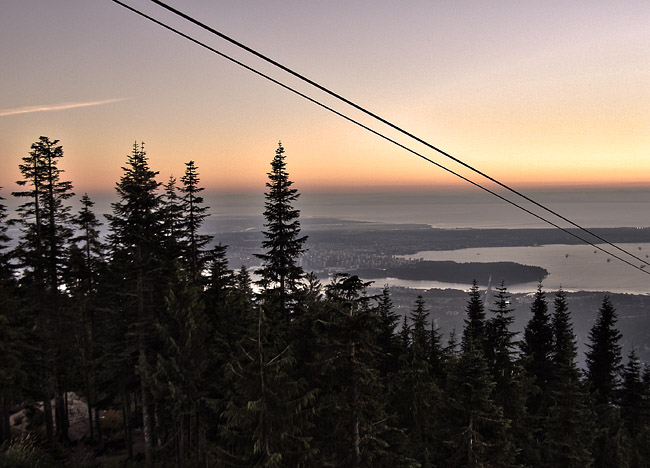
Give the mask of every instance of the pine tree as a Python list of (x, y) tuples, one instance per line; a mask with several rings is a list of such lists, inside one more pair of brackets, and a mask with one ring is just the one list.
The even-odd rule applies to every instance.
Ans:
[(516, 344), (514, 340), (516, 333), (510, 330), (514, 321), (513, 310), (510, 306), (510, 296), (503, 281), (497, 289), (498, 293), (495, 299), (495, 309), (490, 309), (493, 314), (486, 326), (488, 347), (487, 360), (496, 384), (494, 393), (504, 410), (507, 417), (508, 415), (507, 407), (511, 402), (511, 386), (515, 377), (514, 361)]
[(522, 361), (525, 372), (525, 381), (530, 383), (527, 388), (526, 403), (527, 412), (525, 425), (528, 429), (529, 438), (519, 441), (522, 447), (521, 458), (527, 464), (535, 466), (540, 465), (541, 450), (545, 421), (548, 416), (548, 407), (550, 403), (549, 386), (554, 371), (552, 359), (553, 347), (553, 333), (545, 295), (540, 284), (534, 298), (531, 308), (532, 315), (524, 330), (524, 338), (521, 344)]
[(554, 367), (561, 369), (569, 367), (575, 367), (575, 359), (577, 355), (577, 348), (566, 297), (566, 294), (561, 288), (556, 294), (554, 301), (554, 311), (552, 319), (553, 347), (552, 360)]
[(7, 216), (6, 207), (1, 201), (5, 199), (0, 196), (0, 354), (2, 358), (0, 362), (0, 444), (3, 444), (11, 439), (10, 414), (10, 407), (22, 398), (21, 387), (25, 384), (26, 377), (23, 365), (24, 330), (20, 325), (21, 318), (18, 312), (16, 297), (15, 284), (7, 250), (10, 239), (7, 234)]
[(30, 153), (19, 166), (23, 179), (16, 182), (20, 186), (30, 186), (29, 190), (13, 192), (13, 196), (29, 199), (18, 208), (22, 233), (21, 241), (15, 250), (18, 266), (23, 272), (21, 282), (32, 298), (38, 329), (42, 330), (40, 351), (48, 369), (42, 381), (44, 385), (45, 417), (48, 437), (51, 441), (55, 432), (51, 416), (50, 397), (55, 396), (56, 429), (61, 441), (67, 441), (68, 419), (64, 403), (65, 379), (63, 357), (69, 343), (65, 299), (61, 293), (62, 279), (67, 262), (67, 244), (72, 234), (69, 226), (70, 208), (64, 202), (74, 195), (71, 182), (61, 180), (63, 170), (58, 167), (58, 162), (63, 156), (63, 150), (58, 141), (41, 136), (38, 141), (32, 144)]
[(432, 467), (439, 456), (440, 429), (439, 425), (442, 394), (432, 375), (430, 365), (428, 360), (430, 356), (430, 336), (426, 328), (428, 312), (423, 297), (419, 295), (411, 315), (413, 326), (411, 333), (411, 345), (408, 351), (400, 356), (396, 395), (395, 399), (402, 426), (408, 436), (408, 451), (424, 467)]
[(96, 426), (101, 449), (102, 442), (100, 420), (98, 416), (98, 410), (93, 407), (97, 398), (96, 391), (96, 360), (97, 356), (96, 343), (97, 326), (95, 316), (97, 289), (100, 276), (105, 269), (104, 246), (101, 240), (100, 231), (100, 223), (92, 210), (94, 204), (86, 193), (81, 200), (82, 207), (72, 222), (78, 231), (78, 235), (72, 239), (73, 245), (70, 257), (70, 265), (66, 280), (70, 289), (72, 300), (79, 312), (79, 335), (81, 346), (82, 371), (88, 409), (88, 419), (90, 431), (90, 438), (94, 439)]
[(153, 378), (156, 385), (152, 386), (157, 408), (157, 435), (163, 446), (173, 442), (176, 450), (177, 467), (185, 466), (186, 459), (191, 455), (204, 466), (207, 455), (205, 405), (203, 392), (209, 363), (209, 330), (203, 304), (201, 300), (199, 286), (177, 267), (177, 275), (172, 282), (163, 315), (156, 328), (162, 343), (162, 350), (157, 356), (157, 363)]
[(164, 263), (170, 265), (181, 258), (184, 244), (183, 219), (183, 208), (178, 192), (176, 177), (170, 176), (167, 183), (162, 185), (163, 191), (163, 195), (160, 200), (161, 202), (160, 211), (163, 249), (162, 247), (161, 251), (167, 259)]
[(241, 354), (229, 364), (229, 376), (236, 393), (228, 402), (223, 415), (226, 421), (222, 429), (222, 436), (226, 441), (228, 455), (223, 462), (229, 466), (257, 466), (261, 467), (308, 466), (315, 460), (316, 452), (312, 444), (311, 432), (315, 392), (307, 389), (304, 379), (294, 380), (291, 376), (295, 363), (290, 345), (279, 342), (272, 329), (273, 322), (268, 320), (261, 306), (252, 310), (247, 317), (255, 321), (247, 333), (239, 342)]
[(128, 156), (127, 165), (123, 168), (124, 174), (116, 185), (119, 201), (112, 204), (113, 214), (107, 216), (110, 227), (109, 240), (113, 267), (121, 271), (120, 277), (127, 279), (120, 286), (120, 292), (126, 302), (125, 307), (128, 315), (127, 322), (135, 328), (137, 339), (138, 369), (140, 377), (142, 420), (145, 443), (146, 467), (153, 466), (153, 448), (154, 426), (152, 412), (151, 389), (151, 377), (153, 361), (150, 347), (156, 322), (155, 311), (163, 307), (153, 292), (161, 286), (159, 276), (161, 235), (160, 196), (156, 193), (160, 184), (155, 179), (157, 172), (151, 171), (143, 146), (134, 142), (132, 153)]
[(399, 316), (394, 309), (388, 286), (384, 286), (378, 301), (378, 309), (380, 325), (380, 330), (377, 339), (377, 345), (380, 351), (380, 362), (379, 366), (380, 374), (384, 377), (389, 374), (397, 372), (398, 366), (398, 361), (401, 348), (398, 337), (395, 332), (399, 320)]
[(621, 359), (621, 346), (619, 342), (622, 336), (616, 328), (617, 314), (608, 296), (605, 296), (597, 317), (596, 322), (590, 331), (587, 358), (587, 377), (596, 405), (596, 420), (595, 435), (592, 447), (592, 454), (594, 458), (594, 467), (621, 466), (627, 466), (629, 459), (628, 445), (629, 440), (625, 432), (618, 405), (618, 391), (620, 383)]
[[(515, 467), (515, 449), (508, 434), (509, 424), (500, 407), (492, 398), (494, 382), (480, 346), (473, 345), (473, 339), (468, 339), (456, 363), (450, 371), (448, 389), (446, 393), (446, 427), (448, 434), (446, 438), (449, 451), (447, 455), (446, 466), (474, 468), (483, 467)], [(472, 336), (471, 332), (464, 335)]]
[(628, 361), (622, 372), (622, 380), (620, 404), (621, 408), (621, 416), (629, 434), (634, 435), (640, 431), (642, 425), (644, 389), (641, 372), (641, 364), (639, 360), (635, 349), (633, 347), (628, 356)]
[[(524, 339), (521, 346), (523, 355), (526, 359), (526, 363), (525, 367), (529, 374), (534, 378), (534, 382), (539, 388), (541, 392), (541, 398), (545, 394), (547, 385), (551, 377), (552, 372), (553, 332), (551, 326), (547, 303), (541, 285), (539, 285), (531, 308), (532, 316), (524, 330)], [(535, 413), (541, 403), (540, 398), (531, 409)]]
[(536, 457), (531, 449), (532, 440), (531, 425), (526, 412), (526, 399), (529, 385), (521, 361), (516, 354), (518, 344), (515, 340), (516, 332), (511, 330), (514, 320), (513, 309), (510, 305), (510, 296), (504, 282), (502, 282), (495, 298), (495, 308), (490, 310), (493, 315), (486, 324), (488, 366), (492, 374), (495, 385), (493, 392), (494, 401), (503, 411), (503, 416), (509, 420), (508, 438), (516, 442), (518, 451), (522, 452), (519, 461), (528, 462)]
[(616, 328), (617, 314), (607, 294), (599, 310), (597, 319), (589, 334), (589, 340), (587, 356), (587, 377), (596, 396), (597, 403), (607, 405), (616, 402), (616, 394), (619, 384), (619, 375), (621, 363), (621, 346), (619, 342), (622, 336)]
[(268, 174), (268, 178), (264, 216), (266, 220), (264, 235), (265, 239), (262, 243), (262, 247), (266, 249), (266, 253), (254, 255), (263, 262), (261, 268), (255, 272), (261, 276), (259, 283), (264, 290), (265, 304), (276, 304), (287, 320), (289, 319), (289, 309), (293, 307), (300, 282), (304, 276), (304, 272), (298, 261), (300, 257), (305, 251), (303, 246), (306, 241), (306, 236), (300, 237), (299, 211), (292, 206), (299, 196), (298, 190), (292, 187), (293, 183), (290, 179), (286, 167), (284, 149), (280, 142), (271, 165), (271, 170)]
[(470, 290), (469, 299), (466, 308), (465, 326), (463, 331), (462, 342), (463, 349), (469, 346), (480, 346), (485, 354), (486, 348), (486, 318), (484, 304), (481, 298), (478, 286), (475, 279)]
[(319, 406), (325, 408), (317, 422), (320, 438), (321, 463), (328, 466), (380, 466), (394, 455), (398, 458), (399, 451), (396, 447), (394, 452), (388, 450), (388, 438), (392, 431), (386, 411), (387, 396), (377, 369), (378, 350), (376, 344), (379, 327), (378, 313), (370, 308), (370, 300), (364, 292), (368, 284), (357, 277), (338, 273), (326, 288), (325, 311), (319, 321), (319, 352), (316, 360), (319, 364), (316, 374), (320, 376), (318, 387), (320, 391)]
[(209, 207), (203, 206), (204, 200), (200, 194), (204, 189), (199, 186), (200, 179), (198, 172), (198, 168), (191, 159), (186, 165), (185, 175), (180, 179), (183, 185), (180, 189), (182, 193), (183, 224), (184, 234), (186, 241), (186, 246), (184, 254), (192, 278), (197, 282), (202, 273), (206, 258), (204, 250), (207, 245), (211, 242), (212, 236), (199, 233), (204, 220), (208, 216), (207, 211)]
[(549, 382), (549, 405), (548, 415), (543, 422), (544, 428), (544, 438), (540, 452), (543, 462), (543, 466), (554, 467), (558, 466), (576, 468), (590, 466), (593, 461), (590, 451), (592, 440), (593, 420), (588, 403), (588, 395), (580, 378), (580, 373), (575, 364), (576, 352), (576, 343), (565, 293), (561, 288), (555, 295), (553, 316), (551, 321), (553, 337), (553, 346), (552, 359), (554, 371)]

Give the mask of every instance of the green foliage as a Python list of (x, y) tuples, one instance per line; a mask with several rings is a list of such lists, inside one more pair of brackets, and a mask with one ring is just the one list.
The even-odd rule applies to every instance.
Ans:
[(27, 433), (23, 436), (12, 440), (0, 448), (0, 468), (58, 468), (64, 465), (56, 460), (44, 447), (32, 433)]
[(191, 277), (194, 281), (198, 281), (206, 261), (205, 247), (211, 242), (212, 236), (200, 232), (201, 226), (207, 215), (208, 206), (203, 206), (204, 200), (199, 194), (205, 189), (199, 186), (200, 180), (198, 172), (198, 168), (191, 159), (186, 165), (185, 173), (181, 179), (182, 186), (180, 190), (182, 194), (182, 211), (183, 219), (182, 223), (183, 235), (185, 241), (183, 256), (190, 272)]
[(481, 298), (478, 286), (475, 279), (470, 290), (469, 298), (466, 309), (466, 316), (462, 339), (462, 345), (464, 349), (479, 346), (485, 352), (487, 344), (485, 316), (484, 304)]
[(282, 312), (288, 312), (287, 307), (293, 305), (295, 295), (299, 288), (299, 282), (304, 276), (304, 271), (298, 263), (298, 259), (305, 250), (303, 246), (308, 237), (300, 235), (299, 210), (292, 207), (299, 195), (298, 190), (292, 187), (293, 183), (290, 179), (286, 167), (284, 149), (280, 142), (271, 165), (271, 170), (268, 174), (268, 178), (264, 216), (266, 220), (264, 235), (265, 239), (261, 244), (267, 253), (255, 255), (263, 262), (262, 267), (255, 272), (261, 276), (259, 284), (264, 290), (265, 301), (277, 302)]
[(587, 377), (596, 396), (597, 403), (606, 405), (615, 402), (616, 394), (619, 384), (619, 374), (621, 363), (621, 346), (619, 342), (622, 336), (615, 326), (617, 321), (617, 313), (608, 296), (605, 296), (599, 310), (597, 319), (589, 334), (589, 340), (587, 356)]

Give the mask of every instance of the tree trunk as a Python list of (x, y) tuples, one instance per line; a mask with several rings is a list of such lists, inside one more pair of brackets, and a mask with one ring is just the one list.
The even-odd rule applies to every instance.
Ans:
[(122, 408), (123, 420), (124, 440), (129, 460), (133, 459), (133, 444), (131, 431), (129, 405), (127, 397), (126, 392), (122, 392)]
[(177, 440), (178, 441), (177, 460), (177, 468), (184, 468), (185, 464), (185, 427), (186, 429), (185, 420), (185, 414), (180, 417)]
[(98, 448), (99, 452), (103, 452), (104, 448), (103, 431), (102, 433), (101, 421), (100, 417), (99, 410), (96, 406), (94, 409), (95, 415), (95, 423), (96, 427), (97, 437)]
[(150, 405), (149, 392), (147, 387), (148, 377), (148, 365), (146, 356), (146, 352), (143, 334), (141, 332), (139, 341), (140, 341), (139, 359), (140, 363), (141, 377), (141, 394), (142, 416), (143, 430), (145, 449), (145, 464), (146, 468), (153, 468), (153, 428), (150, 413)]
[(0, 413), (1, 417), (0, 426), (0, 446), (6, 441), (10, 440), (10, 424), (9, 415), (8, 402), (6, 396), (2, 395), (0, 407)]
[(48, 441), (50, 443), (54, 442), (54, 424), (52, 414), (52, 407), (49, 392), (46, 392), (43, 397), (43, 407), (46, 430)]

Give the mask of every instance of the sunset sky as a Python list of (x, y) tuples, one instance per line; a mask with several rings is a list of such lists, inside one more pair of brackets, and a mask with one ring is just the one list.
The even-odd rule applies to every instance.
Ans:
[[(629, 185), (650, 187), (650, 1), (600, 1), (264, 1), (168, 0), (170, 4), (379, 114), (472, 165), (516, 187), (568, 185)], [(369, 133), (106, 0), (10, 0), (3, 3), (0, 19), (0, 185), (6, 198), (19, 177), (18, 164), (41, 134), (61, 141), (65, 155), (61, 165), (78, 193), (112, 191), (134, 141), (144, 141), (151, 165), (164, 181), (172, 174), (180, 178), (186, 161), (193, 159), (199, 167), (203, 185), (214, 191), (261, 191), (279, 139), (285, 146), (291, 177), (302, 191), (386, 189), (410, 187), (447, 187), (460, 184), (452, 176)], [(124, 1), (160, 19), (387, 134), (457, 171), (458, 165), (388, 129), (145, 0)]]

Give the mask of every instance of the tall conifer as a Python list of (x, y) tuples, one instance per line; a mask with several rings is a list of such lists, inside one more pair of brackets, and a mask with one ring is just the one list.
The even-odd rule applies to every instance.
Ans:
[(199, 186), (200, 180), (198, 172), (198, 168), (191, 159), (186, 165), (185, 173), (181, 179), (182, 185), (180, 189), (182, 194), (183, 224), (184, 234), (186, 241), (184, 256), (189, 267), (190, 274), (194, 281), (198, 281), (202, 273), (203, 268), (207, 259), (204, 250), (206, 246), (210, 243), (213, 237), (199, 232), (207, 215), (208, 206), (204, 206), (204, 198), (200, 195), (204, 188)]
[(13, 192), (13, 196), (29, 199), (18, 208), (22, 233), (21, 241), (15, 250), (18, 266), (23, 271), (22, 282), (30, 291), (39, 328), (42, 332), (42, 361), (47, 363), (48, 370), (41, 382), (45, 382), (45, 415), (48, 437), (53, 438), (53, 425), (49, 403), (51, 397), (55, 397), (56, 430), (61, 440), (67, 441), (69, 424), (64, 402), (65, 366), (62, 360), (70, 340), (66, 335), (70, 328), (66, 326), (66, 310), (60, 288), (64, 271), (67, 264), (67, 248), (72, 232), (69, 225), (70, 217), (70, 207), (64, 203), (73, 195), (71, 182), (61, 180), (63, 170), (58, 167), (59, 160), (63, 157), (63, 149), (58, 140), (52, 140), (42, 135), (38, 141), (32, 144), (30, 153), (18, 167), (24, 179), (17, 181), (17, 185), (30, 189)]
[(266, 253), (254, 255), (262, 261), (262, 267), (256, 271), (261, 277), (259, 284), (264, 290), (265, 302), (277, 303), (288, 321), (289, 315), (289, 309), (293, 304), (300, 282), (304, 276), (304, 272), (299, 263), (299, 258), (305, 251), (303, 246), (308, 237), (300, 235), (299, 211), (292, 206), (299, 196), (297, 189), (291, 188), (293, 184), (286, 169), (285, 154), (283, 146), (280, 142), (273, 158), (268, 177), (264, 216), (266, 220), (264, 234), (265, 240), (261, 243)]
[(110, 227), (109, 239), (113, 266), (121, 271), (121, 277), (126, 279), (121, 285), (121, 293), (125, 300), (128, 315), (127, 320), (136, 331), (137, 341), (138, 367), (140, 378), (142, 418), (145, 443), (145, 455), (147, 468), (152, 467), (154, 462), (153, 458), (154, 428), (150, 385), (153, 360), (150, 347), (155, 327), (155, 311), (162, 306), (162, 297), (154, 295), (159, 278), (161, 231), (160, 197), (157, 192), (160, 185), (155, 178), (158, 173), (150, 169), (144, 146), (134, 143), (132, 153), (128, 156), (127, 163), (123, 168), (124, 174), (116, 185), (119, 201), (112, 204), (112, 214), (107, 216)]
[(620, 340), (622, 336), (616, 327), (617, 314), (607, 294), (599, 310), (596, 321), (589, 334), (588, 350), (586, 355), (587, 359), (587, 376), (599, 404), (610, 404), (615, 402), (617, 390), (619, 386), (621, 365), (621, 349)]

